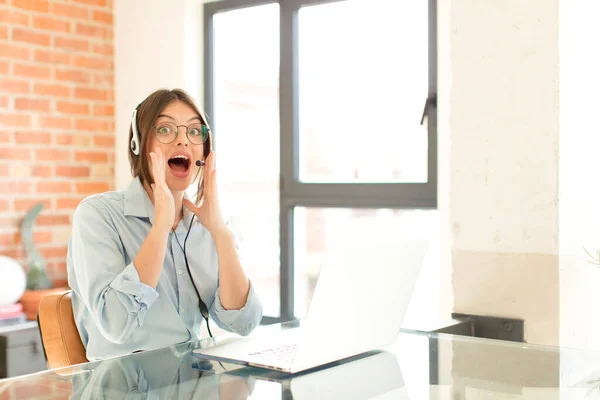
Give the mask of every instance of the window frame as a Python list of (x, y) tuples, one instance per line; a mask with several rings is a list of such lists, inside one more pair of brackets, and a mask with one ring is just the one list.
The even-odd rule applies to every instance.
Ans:
[[(218, 13), (276, 3), (280, 5), (280, 79), (279, 83), (280, 153), (280, 317), (263, 317), (263, 324), (283, 322), (295, 319), (294, 308), (294, 207), (379, 208), (414, 209), (437, 209), (437, 6), (437, 0), (428, 0), (428, 92), (425, 97), (422, 124), (427, 117), (428, 137), (428, 180), (423, 183), (313, 183), (299, 181), (299, 165), (300, 149), (299, 145), (298, 52), (298, 11), (303, 7), (349, 0), (220, 0), (204, 3), (204, 107), (209, 117), (214, 115), (214, 35), (213, 16)], [(218, 143), (218, 120), (210, 122), (215, 133), (214, 146)], [(414, 99), (420, 102), (424, 99)]]

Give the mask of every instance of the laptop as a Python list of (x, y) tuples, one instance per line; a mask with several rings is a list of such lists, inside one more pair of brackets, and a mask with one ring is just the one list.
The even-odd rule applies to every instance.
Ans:
[(254, 335), (211, 347), (193, 350), (197, 356), (215, 360), (252, 366), (290, 373), (296, 373), (373, 350), (394, 342), (398, 335), (429, 245), (429, 239), (408, 239), (398, 239), (393, 252), (386, 253), (361, 245), (347, 246), (322, 267), (307, 316), (298, 327), (267, 334)]

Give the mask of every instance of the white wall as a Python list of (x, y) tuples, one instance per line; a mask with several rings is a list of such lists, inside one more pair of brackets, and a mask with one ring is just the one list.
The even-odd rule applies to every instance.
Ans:
[(441, 189), (440, 195), (442, 221), (450, 227), (451, 279), (454, 312), (525, 319), (525, 337), (528, 342), (550, 344), (558, 343), (558, 138), (558, 0), (506, 1), (450, 0), (440, 18), (449, 20), (440, 26), (441, 47), (440, 60), (440, 136)]
[(127, 153), (128, 149), (128, 134), (133, 110), (143, 99), (155, 90), (161, 88), (184, 88), (202, 105), (202, 89), (201, 85), (203, 73), (202, 0), (116, 0), (114, 12), (115, 18), (115, 83), (116, 129), (117, 133), (116, 150), (115, 187), (119, 190), (127, 185), (131, 179)]

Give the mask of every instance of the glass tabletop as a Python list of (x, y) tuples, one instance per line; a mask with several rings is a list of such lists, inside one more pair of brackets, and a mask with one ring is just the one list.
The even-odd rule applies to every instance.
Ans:
[[(289, 399), (540, 399), (583, 399), (600, 398), (600, 352), (568, 349), (454, 335), (402, 330), (393, 344), (377, 350), (294, 375), (231, 364), (206, 360), (193, 353), (193, 349), (215, 345), (235, 338), (228, 335), (124, 356), (0, 381), (0, 399)], [(297, 322), (260, 327), (253, 336), (298, 326)]]

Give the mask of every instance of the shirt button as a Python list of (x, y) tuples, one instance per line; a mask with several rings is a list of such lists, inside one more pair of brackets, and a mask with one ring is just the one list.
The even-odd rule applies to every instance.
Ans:
[(181, 310), (181, 314), (184, 314), (185, 312), (185, 308), (182, 308)]
[(183, 272), (180, 268), (178, 271), (179, 276), (180, 274), (181, 276)]

